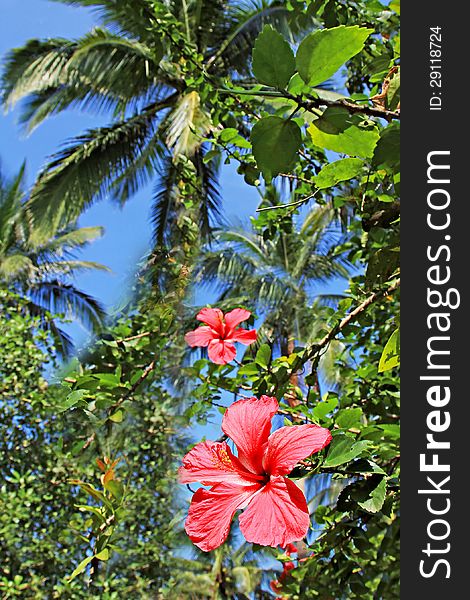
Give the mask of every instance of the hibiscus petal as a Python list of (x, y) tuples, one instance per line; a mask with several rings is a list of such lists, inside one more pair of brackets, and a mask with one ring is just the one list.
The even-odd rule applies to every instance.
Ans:
[(233, 343), (218, 339), (214, 339), (209, 343), (208, 350), (208, 355), (211, 361), (217, 364), (226, 364), (233, 360), (236, 355), (236, 351), (235, 347)]
[(303, 459), (320, 450), (330, 443), (332, 436), (328, 429), (312, 424), (308, 425), (298, 425), (282, 427), (271, 434), (269, 437), (263, 460), (263, 466), (267, 473), (274, 475), (284, 475), (289, 474), (298, 462)]
[(240, 529), (247, 541), (262, 545), (275, 547), (279, 545), (283, 547), (292, 542), (300, 540), (307, 534), (310, 520), (305, 496), (295, 483), (281, 476), (271, 477), (268, 484), (264, 486), (260, 492), (253, 497), (247, 508), (239, 517)]
[(192, 499), (185, 525), (185, 529), (192, 542), (202, 550), (207, 552), (215, 549), (225, 541), (229, 533), (231, 521), (236, 510), (245, 503), (259, 490), (260, 485), (240, 486), (225, 484), (219, 484), (208, 490), (201, 488), (197, 490)]
[(213, 328), (216, 332), (220, 334), (220, 338), (224, 336), (225, 326), (223, 320), (223, 313), (220, 309), (216, 308), (215, 309), (209, 308), (204, 308), (197, 314), (196, 319), (208, 325)]
[(247, 476), (249, 484), (253, 483), (253, 476), (244, 469), (237, 458), (232, 452), (226, 442), (219, 442), (205, 441), (196, 445), (183, 459), (183, 464), (178, 473), (180, 483), (202, 482), (205, 486), (223, 482), (243, 485), (247, 484)]
[(236, 342), (239, 342), (245, 345), (249, 345), (257, 340), (257, 330), (246, 330), (240, 328), (231, 333), (230, 339)]
[(194, 347), (206, 347), (216, 336), (215, 332), (210, 327), (206, 326), (200, 326), (196, 330), (189, 332), (185, 335), (185, 340), (189, 346)]
[(247, 310), (243, 309), (237, 308), (225, 314), (225, 322), (229, 329), (233, 329), (242, 322), (247, 320), (251, 316), (251, 312)]
[(237, 401), (228, 408), (224, 415), (222, 423), (222, 429), (236, 444), (238, 451), (238, 457), (243, 466), (254, 473), (263, 473), (262, 460), (264, 446), (267, 442), (271, 429), (271, 421), (279, 406), (278, 402), (275, 397), (262, 396), (259, 400), (254, 397)]

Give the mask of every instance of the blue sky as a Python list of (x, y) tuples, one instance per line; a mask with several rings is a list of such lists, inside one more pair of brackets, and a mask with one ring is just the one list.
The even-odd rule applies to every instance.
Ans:
[[(92, 244), (82, 255), (83, 259), (101, 262), (112, 269), (112, 273), (84, 273), (77, 276), (76, 282), (82, 289), (98, 298), (110, 309), (124, 298), (136, 266), (147, 248), (150, 237), (149, 211), (153, 189), (149, 186), (128, 202), (124, 208), (119, 208), (110, 200), (98, 203), (86, 212), (80, 220), (81, 226), (104, 225), (106, 230), (103, 238)], [(31, 184), (48, 156), (55, 152), (63, 142), (87, 129), (105, 124), (107, 117), (87, 114), (74, 109), (47, 120), (28, 137), (24, 136), (18, 123), (18, 109), (0, 117), (0, 158), (2, 169), (6, 175), (13, 175), (26, 158), (28, 183)], [(0, 17), (0, 54), (2, 59), (10, 48), (21, 46), (26, 40), (35, 37), (80, 37), (98, 22), (92, 10), (68, 6), (46, 0), (1, 0)], [(254, 212), (258, 199), (257, 191), (245, 185), (242, 178), (236, 174), (235, 167), (231, 165), (223, 169), (222, 182), (225, 215), (229, 220), (236, 217), (244, 219)], [(85, 343), (87, 335), (76, 323), (67, 327), (78, 345)]]

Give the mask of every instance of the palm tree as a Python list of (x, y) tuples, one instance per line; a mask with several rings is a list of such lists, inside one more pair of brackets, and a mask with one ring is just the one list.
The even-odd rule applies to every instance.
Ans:
[[(323, 335), (328, 315), (328, 305), (337, 301), (341, 296), (330, 294), (316, 294), (316, 286), (327, 283), (335, 278), (348, 276), (349, 264), (343, 257), (334, 255), (334, 251), (342, 236), (341, 230), (335, 223), (335, 212), (327, 205), (314, 207), (302, 222), (292, 217), (284, 218), (282, 226), (277, 228), (271, 238), (264, 239), (263, 229), (239, 227), (217, 231), (215, 245), (204, 249), (196, 267), (195, 282), (212, 288), (218, 293), (217, 304), (223, 308), (236, 304), (250, 306), (261, 320), (259, 329), (261, 342), (266, 340), (284, 356), (292, 353), (296, 343), (311, 343)], [(330, 345), (330, 351), (324, 354), (321, 360), (323, 375), (331, 378), (334, 372), (334, 361), (343, 347), (336, 341)]]
[[(76, 251), (80, 250), (103, 233), (100, 227), (77, 228), (72, 226), (60, 231), (54, 236), (40, 243), (35, 242), (33, 228), (23, 193), (25, 165), (12, 180), (8, 180), (0, 172), (0, 285), (14, 292), (27, 301), (28, 310), (35, 316), (45, 317), (47, 312), (62, 313), (68, 318), (77, 319), (96, 333), (101, 327), (106, 313), (98, 301), (75, 286), (72, 281), (72, 276), (79, 271), (91, 269), (107, 270), (103, 265), (89, 261), (76, 260), (75, 255)], [(68, 335), (52, 320), (44, 318), (42, 322), (52, 335), (58, 352), (63, 356), (69, 356), (74, 347)]]
[(214, 127), (203, 99), (187, 80), (202, 74), (220, 83), (229, 73), (241, 77), (249, 75), (249, 57), (254, 40), (265, 22), (269, 22), (279, 27), (285, 22), (286, 8), (279, 0), (249, 0), (245, 2), (214, 0), (172, 0), (162, 3), (151, 0), (55, 0), (68, 4), (94, 7), (104, 23), (78, 40), (61, 39), (31, 40), (8, 55), (3, 76), (3, 102), (8, 109), (24, 98), (21, 120), (29, 132), (48, 117), (71, 107), (111, 114), (110, 125), (90, 130), (70, 142), (50, 160), (38, 178), (32, 191), (30, 207), (37, 229), (44, 235), (74, 221), (88, 205), (108, 194), (122, 204), (143, 185), (153, 180), (155, 185), (152, 211), (155, 228), (155, 242), (159, 245), (166, 243), (181, 206), (181, 180), (192, 176), (192, 202), (196, 207), (196, 219), (203, 237), (210, 234), (213, 220), (219, 216), (220, 200), (217, 182), (218, 164), (215, 160), (204, 161), (205, 150), (203, 140)]

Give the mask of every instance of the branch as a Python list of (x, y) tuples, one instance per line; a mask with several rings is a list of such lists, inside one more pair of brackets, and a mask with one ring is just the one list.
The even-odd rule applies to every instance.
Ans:
[(294, 100), (299, 106), (316, 115), (319, 114), (314, 110), (323, 106), (330, 107), (338, 107), (345, 108), (352, 114), (361, 114), (372, 117), (376, 117), (385, 119), (389, 121), (392, 119), (400, 119), (400, 110), (392, 111), (378, 107), (374, 107), (356, 104), (345, 99), (343, 100), (327, 100), (323, 98), (316, 98), (305, 100), (298, 96), (295, 96), (287, 92), (283, 92), (283, 95), (288, 98)]
[(270, 90), (254, 91), (248, 90), (244, 91), (238, 90), (232, 90), (225, 88), (218, 89), (217, 92), (235, 95), (243, 95), (263, 97), (286, 98), (295, 101), (299, 107), (318, 116), (317, 108), (324, 107), (337, 107), (346, 108), (352, 115), (357, 113), (372, 117), (376, 117), (388, 120), (395, 119), (400, 119), (400, 110), (392, 111), (378, 107), (367, 106), (356, 104), (346, 99), (330, 100), (323, 98), (315, 98), (303, 99), (302, 96), (296, 96), (284, 90), (280, 91)]
[[(302, 366), (310, 360), (318, 356), (322, 349), (326, 347), (345, 327), (353, 321), (369, 307), (373, 303), (392, 293), (398, 289), (400, 285), (400, 279), (397, 279), (394, 283), (384, 290), (379, 291), (372, 294), (353, 310), (349, 313), (334, 327), (317, 343), (311, 345), (309, 349), (305, 352), (303, 356), (297, 359), (292, 366), (291, 372), (295, 372)], [(285, 376), (284, 381), (290, 377), (289, 371)]]

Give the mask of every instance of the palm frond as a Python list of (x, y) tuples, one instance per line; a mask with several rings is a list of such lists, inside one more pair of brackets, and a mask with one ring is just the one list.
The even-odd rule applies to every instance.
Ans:
[(177, 215), (177, 208), (179, 193), (177, 186), (179, 176), (179, 169), (172, 159), (171, 155), (167, 154), (160, 162), (159, 167), (158, 178), (154, 188), (152, 209), (153, 241), (155, 246), (164, 246), (168, 243), (171, 230)]
[(105, 310), (101, 303), (90, 295), (78, 289), (73, 285), (59, 280), (59, 278), (47, 281), (41, 281), (31, 286), (28, 293), (36, 304), (45, 308), (50, 312), (54, 314), (63, 314), (70, 319), (77, 319), (82, 322), (85, 326), (96, 332), (100, 331), (103, 325), (106, 314)]
[(33, 316), (39, 317), (41, 320), (41, 326), (43, 330), (48, 331), (51, 335), (54, 343), (54, 347), (57, 352), (62, 358), (67, 359), (71, 357), (74, 349), (74, 345), (70, 336), (62, 330), (54, 320), (50, 318), (49, 311), (44, 307), (31, 300), (29, 300), (26, 305), (28, 312)]
[(39, 276), (47, 276), (54, 274), (63, 276), (66, 275), (72, 275), (80, 271), (87, 270), (102, 271), (110, 273), (112, 269), (98, 262), (94, 261), (70, 260), (63, 260), (61, 261), (57, 260), (53, 261), (49, 260), (49, 261), (39, 266)]
[(3, 257), (0, 256), (0, 280), (6, 281), (7, 283), (13, 280), (17, 280), (24, 277), (25, 278), (32, 277), (35, 271), (35, 265), (28, 256), (20, 253), (13, 253)]
[(12, 234), (14, 237), (14, 229), (17, 223), (21, 220), (22, 216), (23, 187), (24, 183), (26, 165), (24, 162), (18, 173), (12, 181), (8, 181), (0, 171), (0, 255), (4, 252), (11, 242)]
[(214, 225), (223, 225), (221, 208), (222, 202), (218, 180), (219, 164), (217, 160), (213, 159), (208, 162), (204, 162), (204, 150), (201, 148), (196, 152), (193, 160), (195, 164), (199, 182), (199, 193), (198, 216), (199, 228), (202, 240), (210, 240), (214, 229)]
[(56, 87), (66, 84), (69, 76), (66, 66), (73, 52), (75, 45), (72, 41), (60, 38), (45, 40), (30, 40), (22, 47), (11, 50), (6, 57), (2, 77), (2, 101), (7, 108), (13, 107), (18, 101), (32, 93), (37, 93), (52, 87)]
[(104, 228), (99, 226), (94, 227), (85, 227), (71, 230), (59, 233), (54, 237), (42, 244), (40, 246), (37, 250), (40, 253), (53, 253), (56, 255), (63, 255), (75, 250), (85, 248), (88, 244), (103, 236)]
[(145, 0), (51, 0), (73, 6), (91, 7), (96, 10), (98, 17), (107, 25), (114, 25), (118, 31), (130, 34), (139, 37), (144, 37), (149, 34), (148, 28), (152, 18), (155, 14), (152, 8), (152, 4)]
[(159, 111), (159, 105), (153, 105), (141, 113), (112, 125), (92, 130), (77, 138), (69, 145), (52, 157), (51, 161), (40, 175), (32, 191), (28, 205), (39, 237), (45, 237), (77, 219), (81, 212), (108, 191), (114, 182), (138, 157), (144, 149), (153, 132), (155, 114)]
[(256, 39), (265, 24), (270, 24), (287, 34), (289, 30), (287, 22), (288, 10), (282, 2), (268, 2), (261, 0), (258, 1), (233, 3), (230, 7), (228, 13), (228, 26), (223, 33), (219, 30), (219, 39), (214, 39), (210, 57), (208, 59), (208, 65), (213, 69), (219, 64), (223, 65), (225, 69), (233, 69), (242, 74), (249, 74), (250, 63), (247, 59), (251, 54)]

